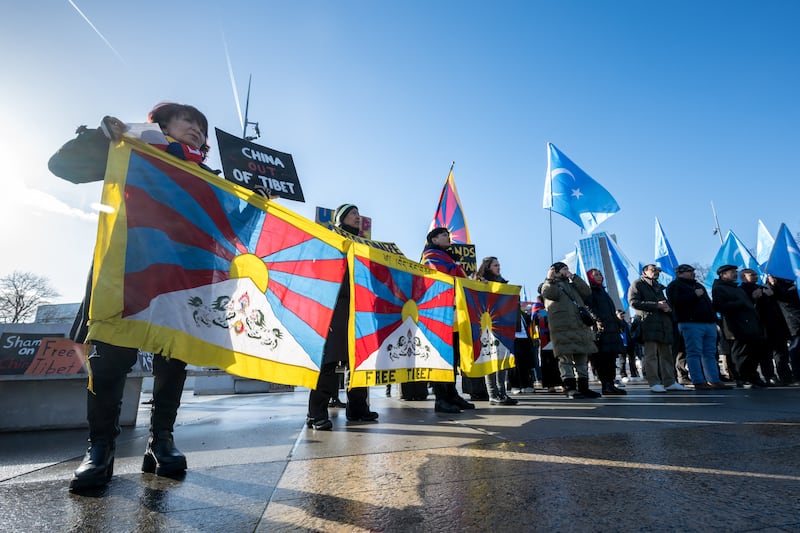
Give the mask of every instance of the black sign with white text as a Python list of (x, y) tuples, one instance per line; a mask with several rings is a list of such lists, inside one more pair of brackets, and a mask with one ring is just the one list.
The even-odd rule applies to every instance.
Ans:
[(291, 155), (258, 145), (227, 133), (215, 127), (219, 151), (225, 179), (254, 191), (258, 187), (266, 189), (269, 195), (304, 202), (304, 197)]

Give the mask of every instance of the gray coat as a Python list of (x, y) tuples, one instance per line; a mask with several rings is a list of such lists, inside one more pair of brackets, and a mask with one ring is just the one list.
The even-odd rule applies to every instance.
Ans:
[(570, 297), (580, 305), (591, 295), (591, 290), (586, 282), (575, 275), (572, 282), (561, 278), (544, 280), (541, 293), (544, 299), (549, 321), (550, 335), (555, 355), (580, 354), (597, 353), (597, 348), (594, 342), (594, 332), (581, 321), (576, 305), (571, 301)]

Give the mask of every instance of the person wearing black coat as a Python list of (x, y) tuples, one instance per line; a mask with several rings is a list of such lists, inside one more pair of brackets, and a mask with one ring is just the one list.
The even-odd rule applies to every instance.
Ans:
[(794, 386), (800, 386), (800, 296), (797, 289), (796, 283), (792, 280), (780, 278), (768, 275), (767, 280), (767, 285), (772, 288), (778, 301), (789, 329), (790, 336), (789, 340), (788, 353), (789, 363), (791, 366), (791, 378), (787, 384)]
[[(106, 485), (112, 478), (117, 437), (120, 433), (119, 419), (126, 376), (137, 360), (138, 348), (113, 345), (105, 342), (93, 341), (94, 351), (89, 355), (90, 385), (87, 395), (87, 418), (89, 429), (89, 447), (70, 484), (70, 491), (99, 488)], [(153, 359), (154, 380), (150, 424), (150, 432), (141, 471), (165, 476), (182, 474), (187, 468), (186, 457), (174, 445), (173, 430), (186, 377), (186, 363), (176, 358), (166, 358), (157, 353)], [(98, 129), (78, 128), (78, 137), (66, 143), (47, 163), (52, 173), (72, 183), (87, 183), (104, 179), (110, 141), (119, 141), (127, 128), (119, 119), (106, 116)], [(205, 170), (211, 170), (203, 164), (207, 148), (208, 121), (202, 113), (192, 106), (173, 103), (163, 103), (153, 107), (147, 119), (160, 127), (164, 135), (155, 146), (180, 159), (195, 163)], [(92, 296), (90, 272), (85, 295), (69, 335), (76, 342), (85, 343), (88, 333), (88, 313)], [(158, 144), (165, 139), (167, 144)]]
[[(310, 390), (306, 423), (308, 427), (317, 430), (331, 430), (333, 425), (329, 418), (328, 409), (333, 398), (337, 398), (339, 385), (336, 368), (340, 362), (348, 364), (349, 356), (347, 336), (349, 317), (350, 285), (348, 281), (348, 273), (346, 269), (337, 297), (329, 330), (323, 350), (323, 361), (316, 389)], [(368, 387), (355, 387), (347, 390), (346, 418), (350, 421), (376, 421), (379, 413), (368, 410)], [(335, 226), (352, 235), (359, 235), (360, 217), (357, 206), (350, 204), (343, 204), (337, 208), (334, 214)]]
[(732, 358), (738, 375), (741, 379), (757, 388), (764, 388), (768, 385), (758, 375), (757, 367), (763, 352), (766, 351), (766, 340), (763, 327), (750, 297), (737, 283), (738, 277), (738, 267), (731, 265), (723, 265), (717, 271), (719, 278), (714, 281), (712, 287), (712, 298), (714, 307), (722, 316), (722, 327), (723, 333), (727, 339), (732, 340), (731, 346)]
[(746, 292), (753, 302), (757, 313), (765, 329), (768, 350), (763, 352), (763, 358), (758, 362), (764, 379), (771, 385), (778, 386), (792, 381), (788, 355), (788, 342), (790, 335), (784, 315), (772, 289), (758, 283), (758, 273), (752, 269), (743, 269), (740, 274), (742, 282), (740, 286)]
[(625, 352), (625, 347), (621, 336), (622, 326), (616, 314), (616, 306), (603, 285), (604, 277), (600, 269), (591, 269), (587, 272), (591, 293), (585, 304), (595, 313), (601, 323), (595, 327), (597, 352), (589, 355), (590, 361), (601, 382), (603, 395), (623, 395), (627, 394), (626, 390), (618, 388), (615, 384), (617, 357)]
[(683, 339), (689, 376), (696, 390), (711, 389), (725, 389), (730, 388), (720, 381), (717, 359), (717, 343), (716, 312), (706, 289), (695, 280), (695, 269), (691, 265), (681, 264), (676, 269), (676, 277), (666, 288), (667, 299), (672, 308), (678, 326), (679, 334)]

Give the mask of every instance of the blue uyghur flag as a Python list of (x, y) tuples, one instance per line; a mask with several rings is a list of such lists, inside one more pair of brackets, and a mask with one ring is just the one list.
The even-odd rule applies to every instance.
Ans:
[(717, 277), (716, 271), (720, 267), (727, 264), (736, 265), (739, 269), (750, 268), (761, 274), (761, 268), (755, 258), (743, 242), (731, 231), (729, 231), (725, 240), (721, 246), (710, 268), (708, 275), (703, 283), (710, 292), (713, 282)]
[(781, 278), (795, 281), (800, 288), (800, 248), (785, 224), (781, 224), (780, 228), (773, 247), (766, 269), (766, 273), (773, 276)]
[(763, 222), (759, 219), (758, 224), (757, 240), (756, 253), (756, 259), (763, 270), (765, 268), (774, 244), (775, 240), (769, 232)]
[(543, 202), (543, 207), (559, 214), (570, 220), (587, 232), (591, 232), (601, 223), (620, 210), (619, 205), (609, 192), (587, 174), (552, 144), (548, 142), (548, 165)]
[(675, 270), (679, 264), (660, 223), (656, 216), (655, 223), (655, 247), (654, 262), (662, 269), (661, 282), (666, 285), (675, 278)]

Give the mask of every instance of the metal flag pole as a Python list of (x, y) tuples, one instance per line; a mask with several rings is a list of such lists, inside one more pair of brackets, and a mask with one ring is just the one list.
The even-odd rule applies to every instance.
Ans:
[(715, 225), (713, 229), (713, 234), (718, 235), (721, 245), (724, 241), (719, 224), (717, 215), (713, 201), (711, 201), (711, 206), (714, 219)]
[[(250, 74), (248, 82), (248, 87), (247, 92), (245, 112), (244, 118), (242, 138), (247, 141), (251, 141), (260, 138), (260, 133), (259, 126), (258, 122), (252, 122), (248, 120), (249, 106), (250, 94), (252, 78), (252, 74)], [(249, 125), (253, 125), (255, 134), (254, 136), (247, 136), (246, 132)]]

